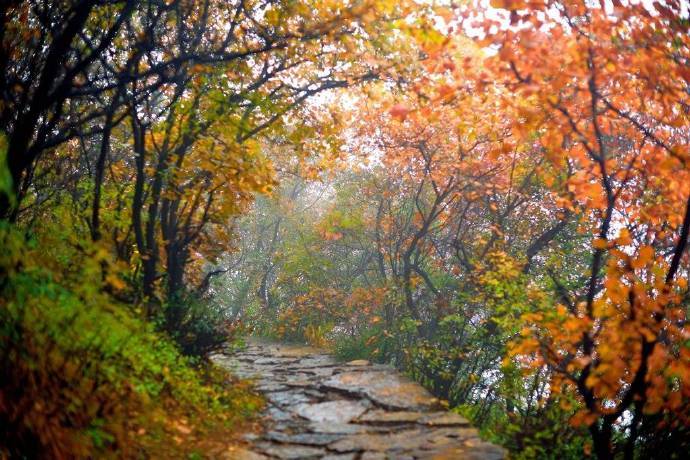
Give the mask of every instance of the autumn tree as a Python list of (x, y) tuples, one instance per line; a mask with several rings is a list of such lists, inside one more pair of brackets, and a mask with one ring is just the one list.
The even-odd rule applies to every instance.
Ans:
[[(345, 261), (356, 253), (367, 260), (359, 281), (387, 287), (386, 301), (375, 303), (385, 321), (384, 333), (358, 345), (381, 344), (392, 334), (389, 326), (407, 315), (414, 325), (402, 334), (431, 341), (415, 359), (421, 370), (417, 377), (440, 394), (472, 395), (473, 383), (458, 385), (457, 375), (500, 367), (513, 376), (501, 390), (507, 412), (524, 414), (523, 430), (533, 419), (568, 416), (575, 430), (588, 429), (594, 452), (603, 459), (617, 454), (629, 458), (652, 449), (674, 452), (671, 439), (684, 445), (688, 357), (685, 338), (688, 218), (687, 159), (687, 12), (678, 1), (650, 4), (543, 2), (497, 2), (493, 8), (475, 4), (438, 12), (448, 25), (446, 39), (418, 33), (422, 62), (397, 88), (383, 87), (365, 100), (350, 148), (374, 166), (360, 178), (356, 195), (340, 195), (319, 224), (324, 242), (317, 253), (336, 255)], [(472, 370), (461, 370), (473, 357), (464, 350), (480, 342), (484, 347)], [(440, 337), (459, 345), (443, 358)], [(475, 386), (477, 397), (491, 399), (491, 385)], [(347, 228), (354, 216), (370, 224)], [(512, 343), (508, 357), (498, 366), (507, 343)], [(465, 315), (449, 321), (454, 307)], [(654, 430), (669, 429), (668, 438)], [(343, 285), (353, 293), (356, 283)], [(471, 329), (484, 334), (465, 335)], [(348, 302), (332, 293), (330, 298)]]
[[(687, 242), (690, 219), (687, 180), (687, 133), (688, 20), (680, 2), (655, 2), (651, 5), (623, 3), (549, 2), (494, 2), (500, 10), (465, 9), (466, 25), (482, 29), (481, 43), (493, 45), (498, 52), (485, 60), (495, 84), (504, 85), (514, 93), (505, 105), (521, 108), (512, 133), (519, 139), (535, 139), (551, 166), (543, 175), (563, 205), (577, 215), (581, 232), (592, 237), (590, 250), (581, 254), (589, 260), (589, 269), (574, 282), (559, 277), (561, 303), (549, 311), (525, 317), (524, 341), (512, 351), (527, 368), (547, 368), (552, 371), (551, 386), (554, 393), (576, 395), (583, 408), (571, 422), (589, 427), (595, 452), (601, 459), (619, 455), (632, 459), (646, 444), (672, 449), (661, 434), (649, 435), (650, 419), (661, 430), (683, 430), (686, 425), (689, 361), (686, 340)], [(638, 433), (644, 425), (648, 431), (644, 440)]]
[[(213, 278), (226, 269), (217, 266), (220, 254), (236, 245), (233, 219), (247, 210), (256, 193), (268, 193), (277, 184), (273, 162), (281, 148), (298, 163), (312, 157), (315, 164), (334, 154), (329, 136), (341, 126), (335, 113), (325, 110), (317, 121), (304, 104), (315, 96), (378, 79), (396, 80), (407, 45), (402, 35), (381, 36), (398, 28), (426, 21), (411, 5), (385, 1), (233, 2), (214, 0), (188, 1), (45, 1), (3, 2), (0, 8), (0, 234), (3, 247), (0, 274), (2, 388), (0, 392), (0, 421), (13, 429), (2, 435), (1, 455), (27, 455), (91, 456), (126, 446), (129, 434), (148, 441), (157, 436), (139, 423), (159, 429), (148, 413), (208, 414), (215, 424), (223, 418), (220, 408), (231, 413), (250, 412), (251, 402), (235, 411), (209, 381), (218, 374), (203, 357), (229, 339), (229, 315), (206, 297)], [(195, 355), (193, 362), (180, 354)], [(238, 407), (248, 400), (240, 395)]]
[[(482, 96), (469, 86), (458, 95), (459, 75), (449, 59), (442, 67), (445, 87), (425, 93), (422, 89), (434, 87), (432, 77), (420, 76), (400, 98), (385, 96), (363, 98), (348, 131), (344, 163), (349, 169), (325, 180), (333, 190), (314, 202), (320, 212), (302, 215), (281, 227), (296, 239), (290, 246), (281, 245), (284, 263), (276, 266), (274, 308), (259, 314), (260, 321), (278, 322), (267, 330), (320, 342), (339, 335), (351, 353), (367, 354), (404, 368), (440, 396), (455, 405), (472, 406), (476, 422), (493, 423), (496, 411), (534, 416), (536, 393), (544, 393), (544, 381), (522, 385), (515, 369), (505, 369), (506, 381), (497, 378), (508, 339), (517, 334), (516, 319), (531, 307), (526, 273), (548, 276), (535, 262), (564, 241), (554, 242), (568, 227), (570, 213), (548, 196), (537, 172), (543, 164), (529, 143), (514, 145), (510, 132), (511, 115), (500, 111), (500, 91), (491, 98)], [(274, 209), (275, 219), (283, 219), (290, 209)]]

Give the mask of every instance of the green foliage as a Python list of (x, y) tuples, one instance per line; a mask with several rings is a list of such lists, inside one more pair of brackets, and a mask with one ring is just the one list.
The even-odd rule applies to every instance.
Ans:
[[(189, 459), (209, 450), (195, 447), (196, 432), (208, 424), (211, 430), (256, 408), (256, 398), (208, 364), (208, 355), (230, 341), (240, 307), (266, 313), (281, 299), (308, 294), (324, 280), (318, 270), (345, 271), (327, 255), (315, 260), (308, 246), (319, 242), (319, 232), (308, 232), (287, 256), (262, 246), (254, 259), (265, 275), (260, 301), (249, 299), (254, 281), (238, 284), (233, 309), (213, 300), (207, 271), (237, 242), (233, 220), (245, 212), (258, 193), (269, 194), (276, 184), (274, 160), (283, 157), (287, 166), (301, 166), (313, 178), (342, 154), (340, 111), (325, 112), (304, 104), (311, 96), (362, 83), (418, 53), (409, 37), (378, 38), (390, 32), (389, 19), (408, 15), (410, 8), (397, 2), (193, 2), (184, 1), (111, 3), (40, 0), (3, 5), (0, 17), (0, 66), (7, 74), (0, 92), (0, 263), (0, 360), (0, 426), (0, 456), (67, 458), (114, 456), (168, 458), (190, 449)], [(335, 325), (354, 308), (330, 322), (337, 303), (306, 296), (301, 307), (324, 306), (313, 315), (305, 315), (293, 333), (283, 329), (280, 336), (326, 343)], [(364, 222), (335, 212), (331, 226), (358, 233)], [(274, 288), (273, 257), (283, 261), (289, 277), (282, 290)], [(277, 323), (264, 321), (267, 331)]]
[[(589, 436), (586, 430), (573, 428), (568, 421), (573, 412), (564, 410), (555, 402), (542, 407), (534, 407), (527, 416), (497, 408), (492, 408), (491, 413), (485, 416), (486, 423), (481, 425), (481, 434), (487, 440), (507, 447), (511, 453), (511, 458), (522, 460), (540, 459), (551, 460), (578, 460), (583, 458), (584, 453), (590, 449)], [(472, 420), (477, 420), (482, 410), (481, 405), (460, 405), (456, 410), (463, 415)]]
[[(244, 241), (260, 250), (244, 252), (245, 264), (225, 284), (232, 287), (229, 300), (256, 334), (329, 346), (341, 360), (366, 359), (396, 366), (470, 419), (487, 438), (509, 448), (519, 458), (548, 458), (550, 450), (567, 459), (583, 455), (587, 434), (567, 423), (573, 411), (550, 400), (545, 376), (538, 380), (522, 374), (513, 359), (506, 359), (508, 343), (521, 332), (523, 315), (554, 308), (551, 280), (540, 273), (525, 274), (523, 261), (498, 244), (467, 269), (454, 258), (436, 260), (430, 243), (413, 256), (417, 269), (407, 281), (402, 275), (404, 249), (416, 227), (409, 225), (419, 211), (411, 198), (398, 195), (394, 187), (381, 191), (379, 183), (387, 178), (384, 171), (360, 174), (346, 173), (327, 186), (331, 197), (324, 203), (318, 203), (319, 187), (284, 202), (284, 195), (275, 199), (270, 207), (263, 203), (241, 224), (247, 228)], [(449, 237), (441, 224), (432, 226), (434, 244), (442, 246)], [(408, 282), (418, 317), (412, 316), (404, 293)], [(267, 305), (259, 295), (262, 279), (267, 281), (270, 301)], [(564, 239), (559, 245), (570, 249), (576, 239)], [(549, 266), (559, 263), (558, 252), (549, 257)], [(276, 233), (254, 230), (274, 228), (277, 221), (281, 231)], [(553, 449), (558, 440), (568, 439), (567, 445)], [(273, 247), (273, 253), (262, 252), (260, 248)], [(268, 277), (261, 269), (270, 266)], [(482, 238), (492, 238), (478, 230)]]
[(0, 380), (0, 424), (5, 427), (0, 435), (0, 455), (67, 457), (80, 458), (113, 454), (132, 456), (138, 451), (157, 450), (168, 443), (183, 452), (186, 447), (171, 441), (174, 436), (183, 436), (187, 431), (175, 424), (183, 420), (193, 420), (199, 431), (216, 429), (250, 414), (258, 405), (258, 401), (243, 390), (225, 384), (227, 377), (205, 365), (198, 367), (181, 355), (171, 341), (137, 318), (131, 309), (112, 300), (102, 289), (101, 261), (98, 248), (73, 247), (56, 227), (45, 228), (39, 234), (28, 235), (2, 221), (0, 231), (2, 277), (0, 283), (0, 359), (3, 363)]
[(9, 200), (10, 204), (14, 204), (15, 197), (13, 187), (13, 181), (7, 165), (7, 138), (4, 132), (0, 131), (0, 196), (5, 196), (5, 199)]
[(336, 336), (333, 345), (334, 354), (340, 359), (344, 361), (349, 361), (359, 359), (370, 359), (379, 360), (386, 355), (385, 350), (387, 345), (382, 328), (374, 327), (363, 330), (355, 335), (340, 334)]
[(185, 295), (181, 293), (168, 300), (161, 319), (159, 327), (166, 332), (176, 343), (183, 354), (190, 356), (202, 357), (220, 349), (230, 338), (231, 323), (225, 308), (206, 299), (201, 299), (194, 295)]

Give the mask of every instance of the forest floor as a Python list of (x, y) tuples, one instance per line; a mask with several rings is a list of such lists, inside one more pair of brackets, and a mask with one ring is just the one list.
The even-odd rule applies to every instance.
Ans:
[(505, 454), (501, 448), (482, 441), (467, 420), (455, 413), (444, 410), (442, 405), (423, 388), (400, 374), (391, 367), (360, 360), (342, 363), (323, 350), (297, 345), (282, 344), (251, 339), (245, 349), (230, 355), (217, 355), (214, 360), (240, 377), (252, 379), (258, 391), (264, 395), (267, 404), (262, 415), (260, 432), (246, 435), (247, 445), (234, 451), (232, 457), (238, 460), (281, 459), (331, 459), (336, 460), (393, 459), (502, 459)]

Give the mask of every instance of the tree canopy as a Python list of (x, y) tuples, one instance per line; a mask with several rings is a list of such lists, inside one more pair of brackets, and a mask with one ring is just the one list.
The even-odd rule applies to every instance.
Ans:
[(687, 323), (690, 219), (690, 13), (684, 1), (508, 1), (428, 2), (377, 0), (246, 1), (242, 0), (9, 0), (0, 5), (0, 283), (1, 330), (0, 423), (10, 428), (0, 436), (0, 456), (91, 456), (106, 452), (159, 452), (179, 413), (186, 423), (206, 419), (207, 435), (260, 405), (243, 383), (223, 384), (223, 375), (207, 360), (210, 354), (250, 333), (333, 348), (343, 358), (365, 358), (396, 365), (482, 429), (484, 437), (507, 447), (515, 458), (683, 458), (690, 448), (690, 327)]

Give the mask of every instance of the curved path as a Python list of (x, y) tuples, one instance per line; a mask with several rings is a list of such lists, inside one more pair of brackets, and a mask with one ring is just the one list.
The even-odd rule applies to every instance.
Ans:
[(219, 355), (214, 359), (240, 377), (254, 379), (257, 388), (266, 398), (264, 433), (249, 436), (251, 450), (237, 449), (231, 457), (244, 460), (265, 459), (316, 459), (349, 460), (382, 459), (502, 459), (505, 452), (500, 448), (480, 440), (477, 433), (464, 418), (454, 413), (444, 411), (435, 399), (422, 387), (401, 375), (391, 367), (371, 363), (363, 360), (341, 363), (323, 351), (315, 348), (251, 340), (245, 349), (232, 355)]

